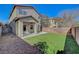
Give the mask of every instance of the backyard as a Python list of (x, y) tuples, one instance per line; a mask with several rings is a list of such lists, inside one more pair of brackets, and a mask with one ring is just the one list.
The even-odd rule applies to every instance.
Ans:
[(64, 50), (64, 48), (66, 36), (61, 34), (51, 33), (45, 33), (47, 34), (43, 34), (36, 36), (23, 39), (30, 44), (33, 45), (36, 43), (41, 42), (46, 42), (48, 46), (48, 47), (47, 53), (50, 54), (54, 53), (52, 54), (57, 53), (58, 50), (61, 50), (59, 51)]

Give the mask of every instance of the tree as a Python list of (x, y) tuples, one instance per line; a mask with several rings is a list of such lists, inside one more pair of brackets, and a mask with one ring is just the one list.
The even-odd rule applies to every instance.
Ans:
[(63, 11), (58, 15), (64, 19), (64, 24), (63, 22), (64, 26), (75, 26), (76, 24), (76, 20), (74, 19), (77, 19), (75, 18), (79, 16), (79, 10), (67, 10)]

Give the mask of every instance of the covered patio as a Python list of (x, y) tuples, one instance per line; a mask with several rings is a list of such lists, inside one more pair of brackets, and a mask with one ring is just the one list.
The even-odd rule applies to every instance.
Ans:
[(36, 33), (36, 29), (35, 24), (34, 22), (23, 22), (23, 36), (30, 35), (28, 34)]
[(38, 21), (34, 18), (31, 16), (27, 16), (29, 17), (23, 17), (18, 19), (20, 20), (16, 21), (16, 33), (19, 37), (23, 37), (31, 34), (37, 33), (40, 28), (39, 27)]

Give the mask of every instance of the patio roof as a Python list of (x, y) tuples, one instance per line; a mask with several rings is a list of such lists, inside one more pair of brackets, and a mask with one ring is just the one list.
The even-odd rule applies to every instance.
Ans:
[(37, 20), (32, 16), (25, 16), (23, 17), (17, 17), (15, 18), (15, 22), (21, 19), (28, 18), (30, 17), (34, 19), (32, 20), (35, 20), (37, 22), (39, 21)]

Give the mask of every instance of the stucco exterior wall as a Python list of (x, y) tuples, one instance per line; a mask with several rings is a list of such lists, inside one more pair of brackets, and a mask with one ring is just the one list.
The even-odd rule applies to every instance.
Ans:
[(19, 19), (18, 24), (18, 35), (19, 37), (23, 37), (23, 21), (22, 23)]
[(16, 21), (16, 35), (20, 34), (18, 33), (19, 21)]
[(18, 36), (21, 37), (23, 36), (23, 24), (19, 19), (18, 21), (14, 22), (16, 21), (13, 21), (9, 24), (12, 29), (12, 32)]
[(9, 23), (12, 22), (17, 15), (16, 10), (16, 8), (15, 8), (9, 20)]
[(27, 18), (20, 19), (21, 22), (36, 22), (33, 18), (29, 17)]
[[(20, 7), (16, 9), (17, 11), (17, 17), (28, 16), (32, 16), (39, 21), (40, 21), (39, 16), (39, 15), (35, 10), (31, 8), (26, 8), (28, 7), (24, 8)], [(19, 8), (24, 10), (24, 12), (25, 10), (27, 14), (25, 15), (19, 14), (19, 9), (18, 11)]]

